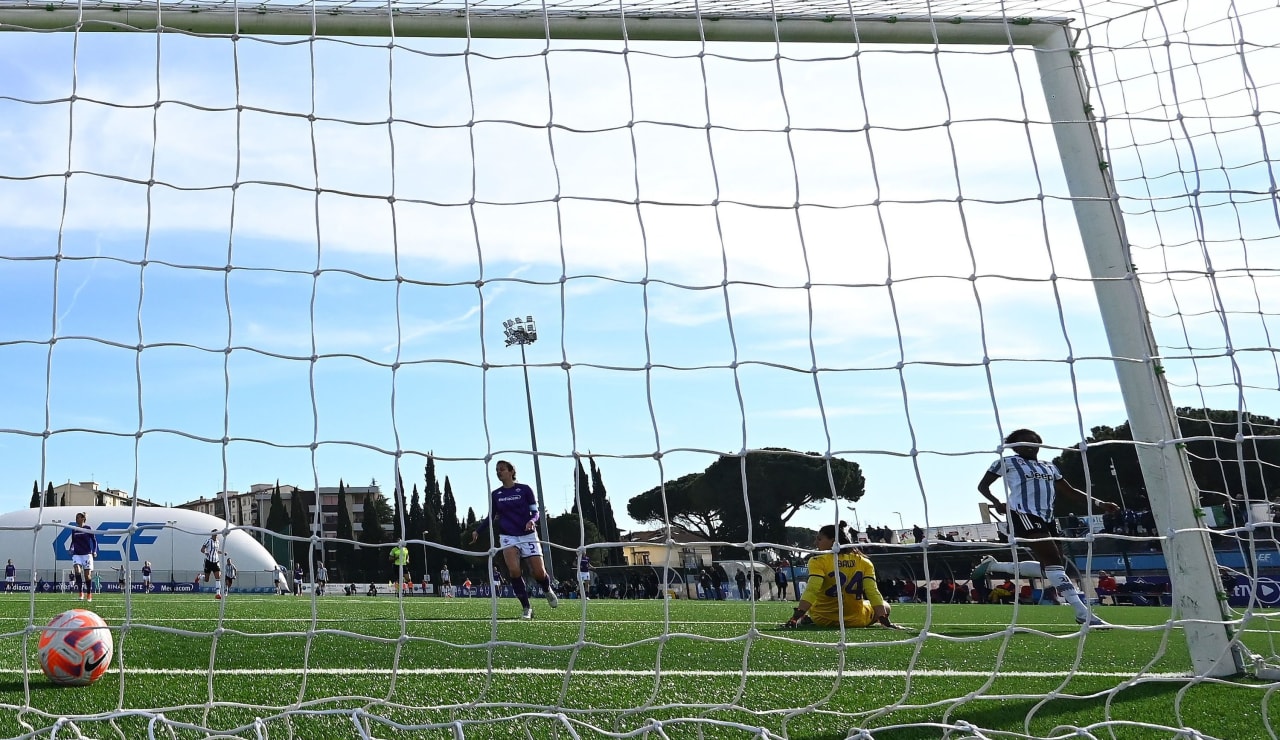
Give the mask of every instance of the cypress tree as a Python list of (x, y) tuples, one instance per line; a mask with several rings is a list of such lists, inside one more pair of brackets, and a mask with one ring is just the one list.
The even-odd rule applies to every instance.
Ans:
[(268, 515), (266, 522), (266, 528), (273, 532), (283, 535), (288, 534), (290, 522), (289, 514), (283, 502), (278, 481), (277, 481), (272, 493)]
[[(426, 519), (416, 484), (415, 485), (412, 494), (407, 524), (408, 528), (405, 539), (429, 538), (429, 528), (425, 526)], [(411, 546), (409, 556), (409, 570), (413, 575), (415, 581), (420, 580), (422, 575), (427, 572), (428, 564), (421, 547)], [(424, 530), (428, 530), (427, 534), (424, 534)]]
[[(591, 493), (599, 518), (598, 527), (601, 535), (606, 542), (615, 543), (620, 542), (620, 534), (603, 479), (601, 471), (596, 465), (593, 458), (589, 458), (592, 482)], [(622, 565), (621, 551), (617, 547), (606, 550), (606, 563), (612, 565)]]
[(45, 506), (49, 507), (58, 505), (57, 498), (54, 488), (51, 482), (48, 482), (45, 493)]
[(572, 513), (580, 515), (586, 522), (592, 522), (599, 530), (601, 523), (592, 493), (590, 481), (579, 457), (577, 464), (577, 473), (575, 483), (575, 491), (574, 504), (572, 508)]
[(403, 519), (404, 513), (405, 493), (401, 477), (397, 474), (397, 483), (394, 494), (392, 521), (392, 541), (399, 541), (403, 536), (405, 523)]
[[(458, 518), (456, 500), (453, 494), (450, 479), (446, 476), (443, 489), (441, 520), (441, 544), (453, 548), (461, 548), (462, 542), (462, 526)], [(461, 569), (461, 563), (453, 554), (444, 555), (444, 560), (449, 563), (451, 571), (455, 569)]]
[(386, 505), (381, 496), (370, 494), (365, 497), (362, 515), (360, 538), (363, 554), (362, 561), (364, 578), (371, 581), (380, 580), (383, 572), (383, 565), (387, 560), (388, 548), (378, 547), (384, 540), (384, 519), (382, 515), (382, 507)]
[(272, 493), (268, 515), (266, 522), (266, 529), (275, 534), (268, 539), (269, 548), (275, 560), (282, 565), (288, 565), (288, 559), (289, 547), (282, 545), (285, 541), (276, 537), (275, 535), (286, 536), (290, 534), (291, 526), (290, 515), (283, 502), (278, 481), (277, 481)]
[(354, 557), (354, 535), (352, 519), (348, 506), (348, 499), (344, 481), (340, 479), (337, 501), (337, 507), (336, 536), (338, 541), (336, 545), (336, 560), (334, 564), (342, 580), (353, 580), (353, 574), (357, 567)]
[(441, 561), (440, 551), (430, 545), (442, 542), (442, 515), (443, 505), (441, 487), (437, 478), (433, 453), (429, 453), (424, 471), (425, 477), (423, 516), (420, 531), (427, 532), (424, 537), (428, 543), (427, 560), (424, 564), (428, 572), (436, 572)]
[(33, 490), (30, 501), (29, 508), (40, 508), (40, 492), (38, 484), (38, 481), (33, 481)]
[(291, 536), (298, 539), (293, 540), (291, 549), (294, 563), (302, 565), (304, 573), (310, 574), (312, 570), (310, 538), (311, 531), (307, 515), (309, 492), (296, 489), (291, 493), (290, 510), (290, 532)]

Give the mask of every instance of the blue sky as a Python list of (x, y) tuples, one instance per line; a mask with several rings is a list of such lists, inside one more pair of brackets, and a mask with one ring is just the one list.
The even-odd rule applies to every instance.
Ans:
[[(0, 503), (25, 507), (33, 480), (91, 480), (169, 503), (276, 480), (301, 486), (392, 482), (397, 459), (407, 483), (421, 482), (423, 454), (434, 451), (461, 504), (483, 512), (494, 458), (512, 459), (523, 481), (534, 481), (519, 350), (503, 346), (503, 320), (533, 314), (540, 338), (527, 352), (546, 500), (554, 514), (571, 505), (573, 453), (595, 455), (620, 516), (629, 497), (745, 448), (782, 447), (833, 454), (862, 464), (869, 489), (855, 512), (824, 507), (798, 516), (795, 523), (946, 524), (977, 521), (975, 484), (993, 457), (1002, 431), (1034, 426), (1051, 445), (1075, 446), (1089, 427), (1125, 419), (1031, 55), (976, 48), (935, 54), (828, 46), (788, 46), (780, 64), (769, 45), (677, 45), (559, 44), (475, 41), (468, 59), (463, 41), (402, 39), (393, 53), (381, 41), (217, 40), (125, 34), (7, 34), (0, 52), (4, 163), (0, 165)], [(1169, 359), (1175, 402), (1279, 414), (1273, 334), (1280, 296), (1269, 283), (1280, 226), (1265, 190), (1273, 187), (1276, 120), (1274, 51), (1250, 56), (1254, 99), (1229, 48), (1177, 48), (1182, 105), (1170, 106), (1167, 88), (1132, 79), (1152, 54), (1092, 55), (1114, 170), (1126, 197), (1127, 224), (1162, 347), (1196, 346), (1194, 361)], [(1202, 41), (1231, 41), (1230, 25), (1187, 22)], [(1251, 41), (1274, 45), (1277, 25), (1264, 17), (1249, 25)], [(1233, 311), (1228, 321), (1204, 312), (1218, 303)], [(1183, 207), (1198, 187), (1200, 211)]]

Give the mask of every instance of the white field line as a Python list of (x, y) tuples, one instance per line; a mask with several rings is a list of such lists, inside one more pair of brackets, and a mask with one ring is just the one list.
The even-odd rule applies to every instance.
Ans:
[[(863, 670), (747, 671), (746, 678), (845, 678), (924, 677), (937, 678), (956, 677), (979, 678), (1044, 678), (1059, 679), (1069, 677), (1136, 678), (1134, 673), (1119, 671), (999, 671), (994, 674), (990, 671), (862, 669)], [(238, 669), (218, 668), (213, 672), (216, 677), (229, 676), (391, 676), (392, 670), (385, 668), (322, 668), (300, 669), (282, 668)], [(655, 670), (625, 669), (579, 669), (573, 671), (575, 676), (642, 678), (656, 678)], [(662, 670), (662, 678), (743, 678), (742, 671), (715, 670)], [(473, 676), (481, 671), (476, 668), (441, 668), (402, 669), (393, 672), (399, 676), (433, 676), (450, 675)], [(491, 668), (488, 673), (506, 676), (548, 676), (563, 677), (564, 669), (522, 667), (518, 668)], [(187, 675), (206, 676), (211, 672), (206, 669), (166, 669), (129, 667), (125, 674), (170, 676)], [(1184, 673), (1142, 673), (1142, 679), (1191, 679)], [(0, 674), (22, 674), (21, 670), (0, 668)]]

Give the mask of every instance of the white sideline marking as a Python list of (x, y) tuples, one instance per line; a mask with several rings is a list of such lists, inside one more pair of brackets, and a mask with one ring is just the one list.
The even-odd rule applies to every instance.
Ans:
[[(877, 669), (839, 671), (833, 670), (801, 671), (747, 671), (746, 678), (811, 678), (956, 677), (987, 678), (993, 676), (993, 672), (919, 669), (913, 671)], [(389, 676), (392, 671), (387, 668), (326, 668), (298, 669), (276, 668), (254, 669), (232, 669), (218, 667), (212, 672), (217, 676), (235, 675), (244, 676), (285, 676), (308, 675), (343, 676)], [(1070, 677), (1135, 678), (1133, 672), (1063, 671), (1001, 671), (994, 674), (995, 678), (1058, 678)], [(657, 674), (651, 669), (575, 669), (572, 674), (584, 676), (653, 678)], [(694, 670), (662, 670), (660, 675), (664, 677), (703, 678), (742, 677), (741, 671)], [(474, 675), (482, 668), (415, 668), (395, 670), (396, 675)], [(565, 672), (562, 668), (491, 668), (489, 674), (563, 677)], [(138, 675), (185, 675), (206, 676), (210, 674), (209, 669), (177, 669), (129, 668), (126, 673)], [(1189, 679), (1186, 673), (1142, 673), (1141, 678)], [(0, 669), (0, 674), (21, 674), (22, 670)]]

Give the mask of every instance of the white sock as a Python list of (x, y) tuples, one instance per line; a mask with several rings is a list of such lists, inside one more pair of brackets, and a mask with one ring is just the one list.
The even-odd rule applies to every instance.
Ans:
[(1049, 582), (1074, 610), (1078, 619), (1088, 620), (1091, 615), (1087, 606), (1080, 597), (1078, 590), (1067, 575), (1063, 566), (1049, 566), (1045, 571), (1045, 576)]
[(1044, 578), (1045, 574), (1040, 563), (1032, 560), (1024, 560), (1016, 563), (1003, 561), (992, 563), (988, 572), (1009, 575), (1016, 578)]

